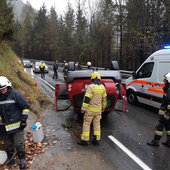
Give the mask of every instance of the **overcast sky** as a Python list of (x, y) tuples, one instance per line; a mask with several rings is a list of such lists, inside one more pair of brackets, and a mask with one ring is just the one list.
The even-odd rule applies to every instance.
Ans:
[[(52, 5), (53, 6), (55, 5), (56, 12), (60, 14), (63, 14), (64, 10), (65, 12), (67, 8), (66, 9), (68, 1), (68, 0), (23, 0), (24, 3), (26, 3), (26, 1), (29, 1), (32, 7), (38, 10), (40, 9), (40, 8), (43, 4), (44, 2), (46, 7), (49, 12)], [(71, 3), (73, 8), (75, 8), (76, 4), (76, 0), (69, 0), (70, 4)]]
[[(38, 10), (41, 8), (39, 7), (42, 7), (44, 1), (46, 8), (47, 6), (47, 9), (49, 12), (52, 5), (54, 7), (55, 4), (55, 9), (58, 14), (64, 14), (65, 11), (66, 13), (68, 1), (71, 3), (73, 9), (75, 10), (77, 6), (77, 0), (23, 0), (24, 3), (26, 3), (26, 1), (29, 1), (32, 7)], [(94, 4), (95, 1), (98, 1), (96, 0), (90, 0), (90, 3), (93, 4)], [(86, 1), (86, 5), (88, 4), (89, 0), (84, 0)], [(82, 3), (83, 0), (81, 0)], [(86, 8), (87, 10), (87, 5)]]

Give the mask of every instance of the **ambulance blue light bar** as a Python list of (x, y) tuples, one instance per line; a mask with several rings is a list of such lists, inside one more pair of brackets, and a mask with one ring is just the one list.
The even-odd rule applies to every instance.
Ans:
[(164, 49), (170, 49), (170, 45), (166, 45), (165, 47), (164, 45)]

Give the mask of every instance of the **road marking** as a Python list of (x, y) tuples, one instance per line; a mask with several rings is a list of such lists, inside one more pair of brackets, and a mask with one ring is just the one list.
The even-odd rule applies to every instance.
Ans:
[(35, 75), (37, 78), (38, 78), (50, 87), (54, 90), (56, 89), (53, 87), (53, 86), (43, 79)]
[(120, 148), (130, 157), (143, 169), (146, 170), (153, 170), (150, 168), (141, 160), (129, 150), (121, 143), (115, 138), (111, 135), (107, 136), (118, 146), (120, 147), (118, 148)]
[(34, 75), (33, 71), (33, 68), (31, 68), (31, 75), (32, 79)]

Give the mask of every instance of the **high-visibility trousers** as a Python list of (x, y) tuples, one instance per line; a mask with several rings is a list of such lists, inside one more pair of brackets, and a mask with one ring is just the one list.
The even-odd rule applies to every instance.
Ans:
[(101, 136), (100, 122), (101, 118), (101, 113), (87, 112), (84, 114), (83, 123), (83, 127), (81, 136), (81, 140), (88, 141), (89, 141), (90, 135), (90, 126), (93, 121), (93, 135), (96, 136), (96, 140), (100, 140)]

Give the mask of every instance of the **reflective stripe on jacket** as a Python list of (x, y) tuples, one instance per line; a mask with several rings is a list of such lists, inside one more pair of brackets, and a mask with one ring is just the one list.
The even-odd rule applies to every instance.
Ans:
[(92, 112), (101, 112), (103, 107), (104, 109), (106, 106), (106, 98), (107, 96), (105, 87), (101, 84), (100, 85), (96, 84), (90, 84), (87, 89), (85, 94), (83, 102), (82, 107), (81, 109), (85, 111)]
[(26, 121), (28, 117), (29, 110), (29, 106), (24, 97), (17, 92), (12, 89), (13, 88), (8, 88), (8, 89), (7, 93), (3, 95), (1, 93), (0, 96), (0, 117), (2, 118), (2, 122), (4, 123), (6, 130), (7, 133), (12, 133), (18, 131), (20, 127), (20, 122), (22, 121)]

